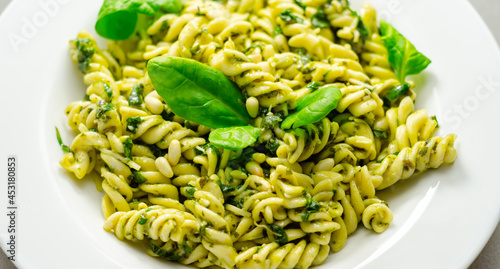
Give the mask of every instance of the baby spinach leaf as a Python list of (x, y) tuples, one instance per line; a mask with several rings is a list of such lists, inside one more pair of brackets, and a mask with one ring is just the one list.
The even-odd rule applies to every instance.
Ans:
[(333, 86), (325, 86), (303, 97), (297, 101), (296, 111), (291, 114), (282, 122), (281, 127), (283, 129), (297, 128), (308, 124), (315, 123), (319, 121), (330, 113), (334, 109), (337, 107), (338, 103), (342, 97), (341, 91), (337, 88)]
[(153, 15), (160, 11), (167, 13), (179, 13), (182, 9), (182, 5), (181, 0), (105, 0), (100, 10), (95, 27), (97, 33), (103, 37), (114, 40), (121, 40), (126, 39), (132, 35), (135, 30), (138, 19), (138, 14)]
[(236, 150), (245, 148), (255, 143), (260, 133), (260, 129), (252, 126), (237, 126), (235, 127), (219, 128), (212, 131), (209, 135), (209, 141), (213, 144), (222, 148), (232, 150)]
[(380, 21), (380, 32), (383, 41), (388, 50), (389, 61), (391, 66), (395, 71), (400, 82), (405, 82), (405, 78), (410, 75), (414, 75), (418, 74), (426, 68), (431, 62), (431, 60), (417, 50), (412, 43), (411, 43), (391, 25), (384, 21)]
[(242, 93), (223, 73), (216, 69), (203, 64), (195, 60), (168, 56), (155, 57), (148, 62), (148, 73), (154, 86), (158, 93), (164, 100), (171, 110), (178, 116), (186, 120), (192, 121), (211, 128), (219, 128), (248, 125), (252, 120), (245, 107)]

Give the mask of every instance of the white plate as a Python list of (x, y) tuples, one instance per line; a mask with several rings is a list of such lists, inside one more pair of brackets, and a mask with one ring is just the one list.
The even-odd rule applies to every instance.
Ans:
[[(453, 132), (458, 134), (457, 148), (459, 155), (455, 165), (426, 173), (399, 184), (382, 194), (394, 212), (394, 221), (385, 233), (377, 235), (361, 227), (348, 240), (342, 251), (329, 257), (323, 268), (465, 268), (471, 263), (489, 238), (500, 218), (498, 159), (500, 148), (497, 136), (500, 130), (497, 117), (500, 113), (500, 54), (495, 41), (478, 15), (466, 0), (446, 1), (424, 0), (418, 1), (372, 0), (382, 17), (389, 21), (434, 62), (423, 75), (415, 78), (419, 91), (417, 108), (427, 108), (430, 114), (438, 116), (442, 134)], [(68, 40), (73, 39), (81, 28), (91, 33), (101, 1), (51, 0), (21, 0), (12, 2), (0, 19), (0, 93), (0, 163), (0, 243), (4, 251), (9, 240), (7, 210), (7, 157), (14, 154), (18, 161), (17, 176), (16, 265), (22, 268), (174, 268), (174, 264), (148, 257), (141, 248), (121, 242), (102, 229), (103, 219), (100, 207), (100, 194), (96, 192), (92, 181), (77, 182), (57, 164), (62, 152), (57, 144), (54, 126), (58, 126), (66, 143), (70, 143), (72, 137), (63, 112), (69, 102), (83, 98), (85, 89), (80, 74), (68, 56)], [(359, 7), (362, 1), (352, 1), (355, 7)]]

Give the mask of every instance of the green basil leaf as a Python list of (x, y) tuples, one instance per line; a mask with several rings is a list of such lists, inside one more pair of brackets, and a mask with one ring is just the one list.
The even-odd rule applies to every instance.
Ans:
[(380, 32), (383, 41), (388, 50), (389, 61), (391, 66), (395, 71), (400, 82), (405, 82), (405, 78), (410, 75), (416, 75), (423, 71), (431, 62), (431, 60), (417, 50), (411, 42), (410, 42), (391, 25), (384, 21), (380, 21)]
[(182, 5), (181, 0), (105, 0), (99, 12), (95, 28), (98, 34), (103, 37), (114, 40), (124, 40), (134, 33), (138, 19), (138, 14), (153, 15), (160, 11), (167, 13), (179, 13), (182, 9)]
[(244, 99), (241, 92), (223, 73), (216, 69), (203, 64), (195, 60), (168, 56), (162, 56), (151, 59), (148, 63), (148, 73), (154, 86), (158, 93), (164, 100), (171, 110), (178, 116), (186, 120), (192, 121), (211, 128), (218, 128), (247, 125), (252, 122), (252, 118), (249, 116), (244, 104)]
[(291, 114), (282, 122), (281, 127), (283, 129), (297, 128), (309, 124), (315, 123), (319, 121), (329, 114), (331, 111), (337, 107), (338, 103), (342, 97), (341, 91), (337, 88), (333, 86), (325, 86), (316, 91), (312, 92), (298, 100), (296, 110)]
[(404, 84), (397, 85), (392, 88), (385, 94), (383, 98), (384, 102), (384, 105), (390, 107), (395, 103), (402, 97), (406, 95), (406, 93), (410, 90), (411, 86), (409, 83), (402, 83)]
[(234, 127), (221, 128), (217, 129), (210, 132), (209, 137), (209, 141), (213, 144), (217, 146), (225, 149), (234, 150), (242, 149), (247, 147), (255, 143), (260, 133), (261, 129), (251, 126), (238, 126)]

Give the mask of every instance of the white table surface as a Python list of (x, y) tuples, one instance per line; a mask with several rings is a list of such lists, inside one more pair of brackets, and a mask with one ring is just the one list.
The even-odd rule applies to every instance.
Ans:
[[(499, 225), (486, 245), (478, 257), (469, 268), (472, 269), (496, 269), (500, 268), (500, 225)], [(500, 0), (469, 0), (483, 18), (498, 42), (500, 42), (500, 17)], [(0, 253), (0, 269), (14, 269), (16, 268), (6, 257), (2, 250)], [(11, 0), (0, 0), (0, 12), (2, 12)]]

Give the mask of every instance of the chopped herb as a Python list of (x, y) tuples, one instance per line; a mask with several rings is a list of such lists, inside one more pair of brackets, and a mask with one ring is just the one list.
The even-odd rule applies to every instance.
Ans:
[(181, 245), (181, 249), (186, 253), (188, 254), (192, 253), (192, 250), (186, 242), (183, 242)]
[(385, 139), (389, 138), (388, 137), (387, 131), (383, 130), (375, 130), (374, 128), (373, 133), (376, 138)]
[(131, 160), (132, 158), (132, 148), (134, 144), (132, 139), (129, 137), (127, 137), (122, 143), (122, 144), (124, 148), (124, 154), (127, 159)]
[(310, 82), (307, 86), (307, 88), (312, 89), (310, 90), (314, 91), (318, 90), (321, 85), (319, 82), (313, 81), (314, 82)]
[(283, 34), (283, 33), (282, 29), (280, 25), (278, 25), (274, 28), (273, 32), (273, 36), (277, 36), (278, 35)]
[(384, 105), (390, 107), (394, 104), (410, 90), (411, 85), (408, 83), (404, 83), (395, 86), (388, 91), (383, 98), (384, 102)]
[(254, 44), (247, 48), (244, 52), (244, 54), (246, 54), (252, 50), (256, 48), (259, 48), (266, 45), (262, 43), (257, 43), (255, 44)]
[(437, 124), (435, 128), (439, 128), (439, 123), (436, 116), (434, 115), (435, 116), (431, 116), (431, 119), (435, 121)]
[(265, 147), (273, 154), (276, 155), (276, 152), (279, 147), (282, 144), (280, 144), (278, 139), (274, 137), (272, 137), (272, 138), (268, 140)]
[(89, 131), (95, 132), (99, 132), (98, 131), (96, 128), (89, 128)]
[(241, 209), (242, 207), (243, 209), (243, 205), (245, 201), (245, 200), (244, 196), (243, 198), (237, 200), (233, 199), (229, 199), (228, 202), (228, 203), (237, 207)]
[(250, 161), (254, 157), (252, 157), (255, 152), (255, 150), (251, 148), (249, 148), (244, 150), (240, 156), (233, 159), (228, 162), (228, 166), (232, 169), (237, 169), (240, 167), (245, 167), (246, 163)]
[(103, 87), (105, 92), (109, 99), (110, 98), (111, 98), (113, 94), (113, 92), (111, 88), (108, 84), (104, 83), (103, 82)]
[(67, 145), (66, 146), (63, 142), (58, 129), (59, 128), (55, 127), (56, 131), (56, 136), (57, 140), (63, 151), (68, 153), (72, 151), (70, 149)]
[(318, 10), (311, 18), (311, 22), (315, 27), (320, 28), (326, 28), (330, 27), (329, 21), (323, 9), (318, 9)]
[(302, 222), (307, 222), (310, 214), (318, 212), (321, 206), (318, 202), (313, 199), (306, 198), (307, 201), (305, 210), (301, 215)]
[(161, 247), (157, 246), (150, 241), (149, 243), (150, 247), (154, 254), (158, 255), (160, 257), (173, 261), (177, 261), (183, 258), (183, 257), (177, 254), (173, 253), (167, 253), (166, 250), (162, 249)]
[(298, 16), (293, 14), (290, 10), (285, 10), (281, 12), (279, 16), (283, 21), (288, 23), (290, 22), (303, 23), (303, 19), (302, 18)]
[(224, 195), (225, 194), (226, 194), (233, 191), (237, 189), (242, 186), (236, 186), (223, 184), (219, 178), (216, 182), (220, 187), (220, 188)]
[(276, 242), (281, 245), (285, 244), (289, 242), (288, 237), (286, 233), (283, 228), (276, 224), (269, 224), (268, 226), (276, 237), (275, 242)]
[(142, 216), (141, 216), (138, 221), (138, 224), (142, 225), (146, 224), (147, 220), (147, 219)]
[(95, 48), (92, 40), (91, 40), (87, 38), (79, 38), (75, 40), (75, 45), (77, 49), (77, 61), (78, 67), (84, 74), (88, 71), (90, 64), (91, 59), (95, 53)]
[(136, 84), (132, 89), (130, 94), (128, 100), (129, 105), (141, 105), (143, 102), (143, 98), (142, 94), (143, 90), (143, 85), (141, 84)]
[(126, 130), (134, 134), (136, 134), (137, 130), (139, 124), (142, 123), (142, 120), (140, 116), (135, 116), (137, 117), (133, 117), (127, 118), (127, 125)]
[(133, 171), (132, 178), (132, 180), (138, 184), (142, 184), (146, 182), (147, 182), (147, 178), (146, 178), (138, 171)]
[(300, 7), (305, 11), (307, 6), (299, 0), (294, 0), (294, 3)]
[(261, 123), (261, 128), (263, 128), (267, 129), (272, 128), (277, 124), (282, 121), (282, 119), (281, 117), (276, 115), (271, 112), (269, 112), (263, 119)]
[(196, 192), (196, 188), (192, 187), (187, 187), (183, 190), (185, 191), (187, 197), (190, 198), (194, 198), (194, 193)]
[(115, 109), (115, 105), (111, 103), (107, 103), (107, 104), (99, 106), (97, 109), (96, 114), (96, 118), (99, 119), (103, 117), (105, 113), (106, 113), (114, 109)]

